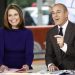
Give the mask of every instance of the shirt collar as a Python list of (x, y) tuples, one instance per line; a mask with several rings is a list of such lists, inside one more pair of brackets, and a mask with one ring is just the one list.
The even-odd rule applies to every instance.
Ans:
[[(61, 26), (63, 29), (67, 27), (69, 21), (67, 20), (64, 25)], [(58, 27), (59, 28), (60, 28), (59, 24)]]

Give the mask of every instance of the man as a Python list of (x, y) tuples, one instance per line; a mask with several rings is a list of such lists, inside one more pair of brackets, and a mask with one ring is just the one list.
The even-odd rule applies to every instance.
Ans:
[(68, 11), (66, 7), (64, 7), (66, 6), (60, 3), (57, 4), (55, 4), (52, 9), (52, 17), (56, 26), (54, 27), (50, 30), (49, 31), (47, 35), (46, 44), (46, 52), (45, 56), (46, 64), (48, 68), (49, 71), (62, 70), (66, 69), (66, 70), (68, 69), (69, 70), (73, 69), (71, 70), (75, 70), (75, 25), (68, 20)]
[(64, 4), (67, 8), (69, 13), (68, 16), (69, 20), (74, 23), (75, 23), (75, 0), (55, 0), (55, 4), (60, 3)]

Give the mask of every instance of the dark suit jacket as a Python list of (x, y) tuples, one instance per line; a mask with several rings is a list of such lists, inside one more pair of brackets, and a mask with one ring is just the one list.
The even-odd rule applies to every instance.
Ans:
[(45, 58), (47, 67), (49, 65), (47, 64), (54, 63), (57, 67), (58, 65), (59, 69), (75, 69), (75, 24), (74, 24), (70, 22), (69, 23), (66, 30), (64, 38), (64, 41), (67, 45), (67, 52), (65, 53), (61, 50), (60, 49), (59, 45), (58, 45), (54, 36), (55, 35), (59, 34), (58, 33), (58, 27), (56, 26), (50, 30), (49, 31), (47, 35), (46, 42), (46, 51)]

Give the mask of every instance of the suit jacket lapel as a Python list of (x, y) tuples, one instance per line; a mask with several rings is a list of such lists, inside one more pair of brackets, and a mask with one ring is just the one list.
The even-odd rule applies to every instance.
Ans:
[(54, 46), (56, 53), (59, 54), (58, 57), (61, 55), (60, 48), (58, 44), (57, 45), (57, 41), (54, 36), (57, 35), (58, 35), (58, 26), (56, 26), (54, 30), (54, 32), (52, 36), (53, 36), (52, 39)]
[(54, 35), (58, 35), (58, 28), (57, 25), (54, 31)]
[(69, 22), (65, 32), (64, 41), (66, 43), (68, 43), (69, 39), (71, 35), (71, 28), (72, 26), (70, 22)]
[(56, 35), (58, 35), (58, 26), (56, 26), (54, 30), (54, 32), (52, 36), (53, 36), (52, 38), (54, 42), (52, 43), (54, 43), (56, 47), (54, 47), (58, 49), (59, 45), (58, 47), (57, 41), (54, 36)]
[[(60, 48), (58, 44), (57, 45), (57, 41), (54, 37), (53, 41), (55, 41), (53, 43), (55, 47), (53, 48), (55, 48), (55, 52), (57, 55), (58, 59), (57, 59), (60, 63), (59, 64), (61, 63), (62, 57)], [(54, 31), (54, 34), (52, 35), (58, 35), (58, 27), (57, 25)], [(59, 61), (59, 60), (60, 60), (61, 61)]]

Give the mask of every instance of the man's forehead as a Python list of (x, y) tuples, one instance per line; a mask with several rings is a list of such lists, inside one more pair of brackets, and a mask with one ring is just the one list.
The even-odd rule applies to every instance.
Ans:
[(52, 10), (53, 11), (63, 11), (64, 9), (64, 7), (59, 5), (57, 5), (53, 7)]
[(55, 8), (59, 8), (57, 9), (61, 8), (65, 8), (61, 5), (59, 4), (52, 7)]

